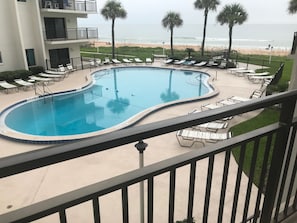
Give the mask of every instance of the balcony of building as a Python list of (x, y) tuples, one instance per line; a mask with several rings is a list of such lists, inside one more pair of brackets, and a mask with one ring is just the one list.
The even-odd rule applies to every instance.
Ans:
[(50, 28), (45, 31), (44, 32), (44, 39), (46, 44), (55, 45), (67, 44), (72, 43), (83, 43), (91, 41), (89, 40), (94, 40), (98, 39), (98, 29), (96, 28), (78, 28), (58, 29), (60, 30), (54, 29), (50, 29)]
[(88, 14), (97, 12), (97, 5), (96, 0), (40, 0), (40, 7), (42, 11), (42, 12), (51, 13), (70, 13), (85, 16)]
[[(297, 156), (295, 143), (297, 124), (294, 115), (297, 97), (297, 91), (291, 91), (284, 93), (278, 94), (201, 112), (128, 128), (105, 134), (92, 138), (24, 153), (0, 159), (0, 175), (3, 183), (6, 178), (30, 172), (42, 167), (54, 166), (87, 156), (95, 156), (103, 152), (110, 152), (123, 145), (131, 146), (131, 150), (135, 149), (134, 144), (139, 153), (139, 168), (123, 174), (44, 200), (0, 215), (0, 222), (29, 222), (37, 220), (41, 222), (54, 222), (45, 220), (53, 215), (58, 222), (77, 222), (78, 216), (84, 215), (84, 222), (150, 222), (177, 222), (176, 212), (184, 213), (185, 222), (191, 223), (193, 218), (196, 222), (259, 222), (263, 223), (274, 222), (296, 222), (290, 218), (296, 214), (297, 200), (296, 186)], [(143, 159), (148, 150), (153, 149), (150, 139), (159, 138), (164, 146), (170, 146), (169, 142), (162, 142), (163, 135), (172, 133), (204, 123), (222, 119), (227, 117), (244, 116), (252, 112), (271, 107), (280, 111), (279, 121), (275, 123), (231, 138), (227, 140), (208, 145), (198, 149), (193, 149), (180, 155), (156, 162), (143, 167)], [(248, 174), (243, 173), (244, 160), (248, 150), (251, 155)], [(240, 155), (231, 175), (231, 162), (234, 150)], [(255, 170), (259, 173), (259, 180), (256, 187), (255, 183)], [(189, 136), (186, 140), (196, 140)], [(172, 134), (172, 141), (177, 139)], [(119, 160), (109, 165), (116, 165)]]

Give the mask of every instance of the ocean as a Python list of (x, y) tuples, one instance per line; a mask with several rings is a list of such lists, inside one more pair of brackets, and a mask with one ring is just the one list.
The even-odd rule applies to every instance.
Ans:
[[(232, 48), (266, 49), (270, 44), (274, 49), (287, 50), (291, 50), (294, 32), (297, 32), (297, 25), (291, 24), (245, 24), (241, 25), (235, 25), (233, 29), (233, 37)], [(116, 19), (115, 30), (115, 41), (119, 43), (137, 43), (160, 44), (170, 44), (170, 31), (166, 29), (160, 24), (133, 24), (117, 23)], [(201, 45), (203, 32), (203, 25), (191, 24), (185, 24), (181, 27), (174, 27), (174, 45)], [(210, 24), (207, 25), (206, 41), (205, 46), (209, 48), (214, 47), (227, 48), (229, 43), (228, 34), (228, 25)], [(106, 23), (98, 25), (99, 41), (111, 42), (111, 22), (106, 20)]]

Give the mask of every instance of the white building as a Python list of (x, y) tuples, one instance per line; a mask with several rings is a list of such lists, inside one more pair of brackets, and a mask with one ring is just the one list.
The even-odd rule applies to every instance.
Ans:
[(97, 9), (96, 0), (1, 0), (0, 5), (0, 25), (1, 29), (0, 36), (0, 72), (5, 71), (21, 69), (28, 69), (33, 66), (42, 66), (47, 69), (51, 68), (55, 68), (60, 64), (72, 63), (76, 65), (80, 64), (80, 46), (98, 38), (98, 33), (97, 28), (77, 28), (77, 18), (87, 18), (88, 14), (93, 13), (97, 13)]

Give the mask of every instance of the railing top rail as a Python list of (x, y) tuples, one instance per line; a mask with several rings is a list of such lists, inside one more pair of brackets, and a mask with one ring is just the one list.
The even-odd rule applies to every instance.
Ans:
[(28, 152), (0, 159), (0, 178), (23, 172), (45, 166), (57, 163), (108, 149), (137, 141), (168, 133), (181, 129), (231, 116), (240, 114), (278, 104), (282, 104), (283, 107), (291, 103), (295, 103), (297, 96), (297, 90), (288, 92), (240, 103), (233, 105), (224, 107), (217, 109), (200, 112), (191, 115), (187, 115), (147, 124), (133, 127), (105, 134), (95, 137), (61, 145), (49, 147), (35, 151)]

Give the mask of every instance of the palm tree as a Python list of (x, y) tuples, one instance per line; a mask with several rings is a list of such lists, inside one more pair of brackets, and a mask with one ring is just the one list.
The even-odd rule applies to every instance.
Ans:
[(114, 29), (115, 19), (118, 18), (126, 18), (127, 14), (127, 13), (123, 7), (122, 9), (121, 3), (114, 0), (109, 0), (109, 2), (108, 0), (103, 8), (102, 7), (101, 13), (106, 20), (111, 19), (112, 21), (112, 58), (115, 58), (115, 48), (114, 33)]
[(183, 20), (180, 17), (179, 13), (172, 12), (168, 12), (164, 18), (163, 17), (162, 23), (164, 28), (169, 28), (171, 36), (170, 34), (171, 57), (172, 55), (173, 57), (173, 31), (174, 27), (178, 27), (182, 25), (183, 24)]
[(238, 24), (240, 25), (244, 23), (247, 20), (248, 16), (247, 12), (245, 10), (240, 4), (234, 3), (235, 4), (226, 5), (218, 15), (217, 18), (217, 20), (221, 25), (226, 24), (229, 26), (229, 46), (227, 54), (227, 59), (226, 57), (227, 62), (228, 62), (230, 55), (232, 43), (232, 34), (234, 25)]
[(297, 11), (297, 0), (292, 0), (289, 2), (289, 6), (288, 9), (290, 14), (295, 14)]
[(205, 44), (206, 30), (208, 16), (208, 12), (211, 10), (215, 11), (218, 4), (219, 6), (220, 2), (217, 0), (196, 0), (194, 3), (194, 7), (197, 9), (204, 9), (204, 19), (203, 36), (201, 48), (201, 56), (204, 56), (204, 48)]

